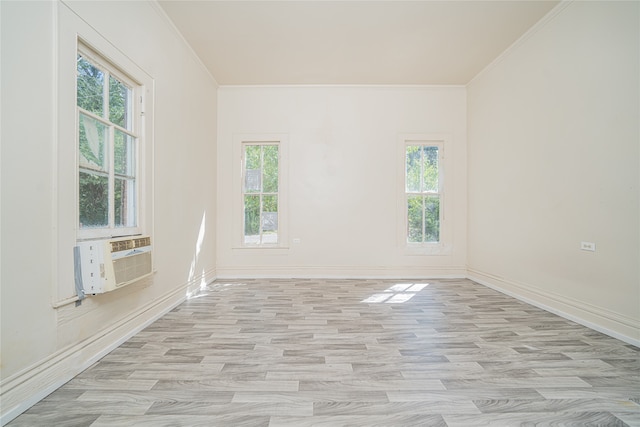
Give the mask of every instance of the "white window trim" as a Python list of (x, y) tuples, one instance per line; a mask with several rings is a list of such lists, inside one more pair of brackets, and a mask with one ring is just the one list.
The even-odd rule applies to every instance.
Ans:
[[(399, 134), (397, 148), (397, 219), (397, 241), (403, 255), (450, 255), (452, 251), (452, 232), (451, 227), (452, 219), (449, 193), (450, 189), (447, 183), (451, 182), (452, 171), (451, 156), (446, 154), (450, 145), (450, 136), (445, 134)], [(407, 232), (408, 226), (405, 179), (406, 145), (424, 145), (435, 146), (439, 147), (439, 183), (440, 205), (440, 219), (439, 242), (407, 243)]]
[[(232, 223), (234, 236), (232, 249), (259, 251), (263, 250), (274, 254), (281, 250), (289, 249), (288, 224), (288, 135), (281, 133), (266, 133), (264, 134), (237, 134), (233, 136), (233, 180), (232, 184), (233, 192), (233, 219)], [(244, 217), (243, 184), (244, 165), (242, 164), (243, 158), (243, 146), (247, 144), (275, 144), (279, 144), (279, 157), (278, 172), (279, 176), (278, 193), (278, 244), (244, 244)]]

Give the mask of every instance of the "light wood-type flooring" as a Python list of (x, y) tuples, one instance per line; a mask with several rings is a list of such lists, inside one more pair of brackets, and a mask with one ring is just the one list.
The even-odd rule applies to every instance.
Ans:
[(281, 426), (462, 426), (505, 425), (640, 426), (640, 349), (549, 313), (468, 280), (291, 280), (215, 281), (10, 423), (9, 426)]

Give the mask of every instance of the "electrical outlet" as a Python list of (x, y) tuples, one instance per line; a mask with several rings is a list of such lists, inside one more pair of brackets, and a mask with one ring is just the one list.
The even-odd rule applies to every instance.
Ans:
[(594, 252), (596, 251), (596, 247), (595, 243), (591, 242), (586, 242), (582, 241), (581, 244), (580, 248), (581, 250)]

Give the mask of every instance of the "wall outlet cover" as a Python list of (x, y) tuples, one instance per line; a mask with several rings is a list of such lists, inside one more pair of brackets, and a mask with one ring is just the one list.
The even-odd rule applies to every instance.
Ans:
[(591, 242), (586, 242), (582, 241), (581, 244), (580, 249), (586, 251), (590, 251), (595, 252), (596, 248), (595, 243)]

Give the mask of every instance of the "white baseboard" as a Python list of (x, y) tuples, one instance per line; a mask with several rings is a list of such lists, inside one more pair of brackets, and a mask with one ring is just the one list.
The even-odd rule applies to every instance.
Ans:
[(36, 364), (0, 382), (0, 400), (2, 404), (0, 416), (0, 425), (3, 426), (60, 387), (159, 318), (183, 302), (191, 292), (200, 287), (203, 280), (209, 283), (215, 279), (215, 272), (208, 272), (205, 277), (200, 277), (171, 291), (138, 309), (100, 333), (69, 347), (60, 350)]
[(216, 271), (218, 280), (223, 279), (253, 278), (270, 279), (289, 279), (293, 278), (310, 279), (420, 279), (429, 278), (434, 279), (443, 278), (466, 278), (466, 267), (414, 266), (386, 267), (382, 266), (294, 266), (287, 267), (256, 265), (254, 266), (230, 267), (218, 267)]
[(474, 269), (468, 269), (468, 278), (475, 282), (562, 317), (640, 348), (640, 321), (621, 315), (617, 313), (560, 295), (544, 291), (530, 284), (518, 283)]

